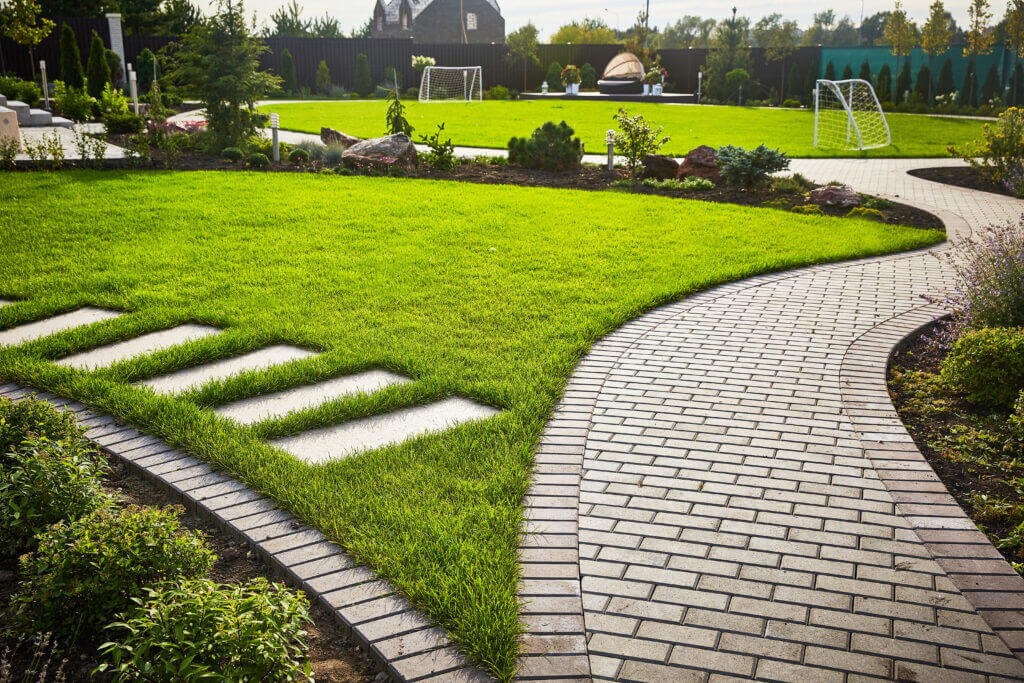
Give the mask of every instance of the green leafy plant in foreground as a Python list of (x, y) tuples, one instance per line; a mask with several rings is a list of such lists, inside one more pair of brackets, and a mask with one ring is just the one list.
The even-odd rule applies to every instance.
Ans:
[(670, 140), (670, 136), (662, 136), (663, 126), (653, 129), (640, 114), (630, 116), (625, 109), (620, 109), (614, 117), (618, 124), (620, 130), (614, 134), (614, 144), (616, 152), (626, 157), (626, 164), (630, 177), (634, 182), (638, 182), (644, 167), (644, 161), (646, 157), (657, 153), (662, 146)]
[(458, 162), (454, 153), (454, 146), (450, 138), (442, 142), (440, 136), (444, 129), (443, 123), (438, 126), (438, 130), (430, 136), (422, 135), (420, 141), (428, 147), (428, 151), (420, 156), (433, 168), (439, 170), (449, 170), (455, 167)]

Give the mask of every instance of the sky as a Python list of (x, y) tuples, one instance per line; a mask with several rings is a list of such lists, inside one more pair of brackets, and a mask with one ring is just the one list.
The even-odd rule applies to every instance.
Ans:
[[(796, 20), (803, 28), (810, 24), (814, 13), (824, 8), (833, 7), (838, 15), (849, 14), (855, 23), (859, 23), (862, 3), (864, 16), (893, 8), (892, 0), (835, 0), (830, 3), (819, 0), (791, 0), (785, 3), (757, 0), (751, 2), (703, 0), (651, 0), (651, 23), (660, 27), (686, 14), (724, 18), (731, 12), (731, 7), (736, 3), (740, 14), (756, 19), (776, 11)], [(645, 0), (562, 0), (558, 3), (547, 0), (498, 0), (506, 21), (506, 31), (512, 31), (531, 20), (540, 29), (542, 40), (546, 40), (560, 25), (587, 16), (603, 18), (609, 25), (626, 29), (631, 23)], [(337, 18), (345, 31), (364, 23), (371, 15), (375, 0), (299, 0), (306, 16), (321, 16), (325, 12)], [(271, 13), (287, 0), (246, 0), (247, 13), (255, 11), (259, 23), (265, 22)], [(904, 6), (912, 20), (920, 25), (926, 18), (931, 0), (904, 0)], [(960, 25), (965, 24), (968, 0), (946, 0), (945, 4)], [(1003, 3), (997, 0), (992, 3), (997, 20), (1002, 17)]]

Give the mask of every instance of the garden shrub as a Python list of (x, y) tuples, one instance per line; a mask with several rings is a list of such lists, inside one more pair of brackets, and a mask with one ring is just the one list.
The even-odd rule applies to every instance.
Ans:
[(404, 134), (411, 137), (414, 129), (406, 117), (405, 108), (401, 101), (398, 89), (394, 88), (386, 92), (386, 96), (389, 101), (389, 105), (386, 112), (385, 129), (387, 135)]
[[(714, 183), (704, 178), (694, 176), (690, 176), (683, 179), (661, 179), (650, 178), (642, 180), (642, 185), (653, 189), (687, 191), (696, 191), (710, 189), (714, 189)], [(621, 186), (631, 185), (632, 181), (625, 180)], [(616, 185), (618, 181), (612, 183)]]
[(804, 205), (799, 205), (792, 207), (791, 212), (806, 215), (824, 215), (824, 214), (820, 207), (814, 204), (808, 204)]
[(581, 74), (581, 88), (588, 90), (596, 89), (597, 85), (598, 75), (594, 67), (589, 62), (582, 65), (580, 72)]
[(37, 537), (38, 548), (18, 561), (21, 578), (17, 592), (11, 601), (11, 613), (19, 627), (26, 632), (50, 632), (59, 638), (92, 640), (113, 617), (129, 607), (131, 598), (142, 595), (145, 587), (169, 579), (202, 577), (211, 568), (214, 557), (202, 533), (183, 529), (177, 516), (180, 509), (130, 506), (123, 509), (101, 509), (75, 520), (59, 522)]
[(787, 108), (799, 108), (802, 106), (800, 101), (795, 99), (785, 99), (782, 103), (782, 107)]
[(967, 333), (955, 341), (942, 363), (941, 378), (955, 390), (964, 394), (970, 402), (990, 408), (1010, 408), (1024, 389), (1024, 328), (984, 328)]
[(282, 87), (286, 94), (291, 95), (297, 94), (299, 90), (296, 71), (294, 64), (293, 58), (289, 50), (283, 49), (280, 56), (280, 74), (282, 81)]
[(949, 146), (949, 152), (953, 155), (959, 157), (990, 179), (1001, 184), (1018, 197), (1024, 197), (1024, 109), (1012, 106), (1000, 114), (996, 124), (984, 124), (982, 131), (983, 140), (970, 141), (960, 146)]
[(340, 164), (342, 160), (342, 156), (346, 148), (342, 145), (338, 143), (328, 143), (323, 150), (323, 159), (324, 163), (333, 166)]
[(561, 74), (563, 67), (559, 62), (554, 61), (550, 63), (546, 73), (545, 80), (552, 91), (557, 90), (561, 81)]
[(24, 81), (12, 76), (4, 76), (0, 75), (0, 94), (11, 100), (21, 101), (27, 104), (31, 107), (35, 107), (40, 103), (41, 97), (41, 91), (35, 83), (30, 81)]
[(294, 145), (295, 148), (305, 150), (308, 154), (311, 161), (319, 161), (323, 159), (326, 147), (323, 143), (313, 140), (304, 140)]
[(885, 198), (881, 197), (867, 196), (862, 196), (862, 207), (880, 210), (887, 210), (893, 208), (893, 202)]
[(671, 137), (661, 135), (663, 127), (659, 126), (655, 131), (640, 114), (631, 117), (625, 109), (620, 109), (614, 117), (621, 131), (615, 133), (614, 140), (614, 148), (620, 154), (626, 157), (629, 174), (635, 183), (643, 172), (645, 158), (649, 155), (655, 154)]
[(583, 154), (583, 142), (574, 135), (574, 130), (563, 121), (559, 125), (549, 121), (535, 130), (530, 138), (512, 137), (508, 144), (510, 164), (526, 168), (559, 171), (580, 168)]
[(497, 85), (486, 91), (486, 96), (488, 99), (503, 100), (509, 99), (509, 91), (505, 86)]
[(304, 626), (310, 622), (308, 602), (303, 595), (260, 577), (243, 584), (219, 585), (204, 579), (169, 582), (146, 590), (146, 598), (134, 598), (139, 607), (122, 617), (124, 621), (109, 626), (110, 641), (100, 648), (105, 660), (98, 670), (114, 672), (116, 680), (309, 681), (310, 667), (306, 652)]
[(253, 152), (246, 159), (246, 166), (251, 168), (262, 169), (269, 167), (270, 161), (267, 155), (260, 152)]
[(72, 414), (58, 409), (46, 401), (31, 399), (15, 402), (0, 397), (0, 466), (6, 465), (6, 454), (31, 438), (44, 438), (51, 441), (78, 440), (83, 438), (83, 431), (77, 424)]
[(130, 113), (108, 115), (104, 118), (104, 122), (107, 132), (113, 134), (126, 134), (141, 133), (145, 126), (145, 122), (144, 118), (129, 112)]
[(243, 151), (237, 147), (226, 147), (221, 152), (221, 157), (235, 164), (243, 158)]
[(789, 176), (785, 176), (771, 177), (770, 182), (771, 188), (776, 192), (787, 194), (799, 194), (807, 192), (813, 188), (813, 183), (802, 174), (796, 173)]
[(321, 60), (318, 66), (315, 79), (316, 88), (316, 92), (326, 95), (331, 91), (331, 80), (329, 68), (325, 60)]
[(879, 210), (872, 208), (860, 206), (861, 207), (853, 207), (846, 215), (846, 217), (853, 218), (862, 218), (881, 222), (885, 221), (884, 215)]
[(54, 109), (57, 114), (77, 122), (88, 121), (92, 119), (96, 100), (83, 90), (69, 87), (57, 80), (54, 84)]
[(57, 522), (71, 520), (110, 504), (110, 499), (101, 489), (101, 478), (107, 467), (99, 455), (79, 439), (52, 441), (44, 437), (31, 437), (7, 455), (0, 470), (0, 554), (16, 555), (32, 546), (33, 537), (45, 531), (48, 526)]
[(421, 157), (428, 165), (437, 170), (449, 170), (455, 167), (457, 162), (454, 152), (454, 146), (450, 138), (443, 142), (440, 138), (446, 124), (440, 123), (435, 133), (429, 136), (421, 135), (421, 140), (428, 148), (427, 152), (421, 153)]
[(354, 92), (364, 97), (368, 96), (372, 91), (373, 87), (371, 74), (367, 56), (364, 54), (358, 54), (354, 74)]
[(74, 30), (65, 22), (62, 26), (59, 42), (60, 56), (60, 78), (69, 88), (77, 90), (85, 90), (85, 73), (82, 63), (76, 37)]
[(0, 170), (14, 170), (16, 167), (16, 157), (20, 150), (19, 141), (13, 137), (5, 136), (0, 136)]
[(294, 165), (301, 165), (309, 162), (310, 155), (305, 149), (297, 148), (291, 151), (288, 156), (289, 162)]
[(94, 98), (99, 99), (105, 87), (110, 83), (111, 77), (109, 66), (106, 60), (105, 49), (102, 39), (97, 32), (93, 31), (87, 65), (87, 77), (86, 84), (88, 94)]
[(126, 114), (130, 112), (128, 99), (122, 92), (116, 89), (108, 82), (100, 92), (98, 97), (97, 108), (101, 117), (105, 118), (111, 115), (117, 115)]
[(772, 151), (763, 144), (752, 150), (748, 150), (730, 145), (719, 148), (718, 155), (721, 174), (728, 184), (742, 187), (748, 189), (762, 185), (768, 180), (770, 174), (787, 169), (790, 163), (785, 153), (777, 149)]

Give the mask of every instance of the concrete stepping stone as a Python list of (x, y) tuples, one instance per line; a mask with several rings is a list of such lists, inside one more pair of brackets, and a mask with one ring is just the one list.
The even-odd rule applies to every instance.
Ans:
[(19, 326), (0, 332), (0, 346), (16, 345), (48, 336), (52, 334), (77, 327), (120, 317), (123, 313), (91, 307), (84, 307), (73, 311)]
[(426, 433), (442, 431), (466, 422), (489, 418), (501, 411), (463, 398), (449, 398), (430, 404), (396, 411), (282, 438), (270, 441), (271, 445), (278, 447), (307, 462), (318, 463), (350, 456), (355, 453), (401, 442)]
[(100, 347), (55, 361), (58, 365), (81, 369), (94, 369), (108, 366), (118, 362), (189, 342), (219, 333), (220, 329), (212, 326), (195, 324), (185, 324), (179, 326), (142, 335), (134, 338)]
[(411, 382), (408, 378), (382, 370), (372, 370), (352, 375), (335, 378), (312, 385), (302, 386), (266, 395), (240, 400), (214, 409), (217, 414), (231, 419), (243, 425), (250, 425), (272, 417), (282, 417), (292, 412), (313, 407), (340, 397), (361, 392), (370, 393), (389, 386)]
[(135, 385), (149, 387), (162, 394), (174, 394), (205, 385), (212, 381), (225, 379), (247, 372), (320, 355), (312, 351), (289, 345), (274, 345), (238, 356), (179, 371), (139, 382)]

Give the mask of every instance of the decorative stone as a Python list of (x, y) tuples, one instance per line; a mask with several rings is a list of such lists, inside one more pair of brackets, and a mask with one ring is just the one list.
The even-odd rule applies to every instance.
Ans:
[(395, 166), (410, 167), (415, 166), (417, 158), (417, 153), (411, 138), (402, 133), (361, 141), (354, 144), (343, 152), (342, 159), (347, 165), (354, 166), (358, 165), (385, 167)]
[(825, 205), (830, 206), (849, 207), (858, 206), (861, 202), (859, 195), (849, 186), (836, 186), (830, 185), (815, 189), (810, 192), (810, 201), (820, 206)]
[(273, 345), (241, 355), (182, 370), (136, 383), (135, 386), (146, 386), (161, 394), (177, 394), (206, 384), (213, 381), (224, 380), (246, 372), (265, 369), (269, 367), (312, 357), (318, 354), (308, 350), (288, 345)]
[(80, 326), (92, 324), (121, 316), (122, 314), (118, 312), (90, 307), (84, 307), (73, 311), (34, 322), (28, 323), (0, 332), (0, 346), (16, 345), (37, 339)]
[(647, 155), (644, 160), (644, 170), (643, 177), (648, 178), (653, 178), (661, 180), (677, 178), (679, 171), (679, 163), (672, 158), (668, 156), (660, 154)]
[(692, 176), (704, 178), (718, 185), (724, 182), (719, 169), (718, 155), (715, 149), (705, 145), (701, 145), (687, 153), (683, 161), (679, 166), (678, 177), (688, 177)]
[(184, 324), (176, 327), (146, 334), (127, 340), (66, 357), (54, 362), (59, 365), (81, 369), (93, 369), (106, 366), (138, 356), (147, 355), (159, 350), (186, 343), (219, 333), (219, 329), (211, 326), (194, 324)]
[(321, 127), (320, 137), (323, 144), (338, 144), (346, 148), (348, 148), (362, 140), (356, 137), (350, 136), (340, 131), (326, 127)]

